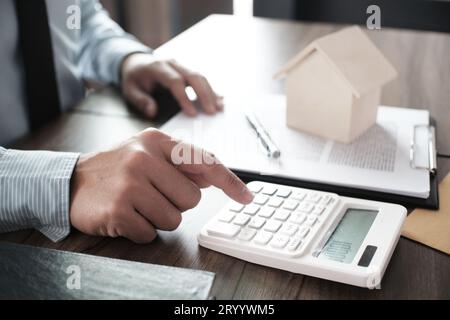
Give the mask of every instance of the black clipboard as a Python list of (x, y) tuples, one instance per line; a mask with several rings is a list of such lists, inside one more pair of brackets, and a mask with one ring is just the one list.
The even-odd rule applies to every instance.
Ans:
[[(352, 197), (398, 204), (408, 207), (417, 207), (436, 210), (439, 210), (439, 203), (438, 184), (436, 163), (431, 164), (433, 158), (435, 162), (437, 153), (435, 143), (436, 122), (431, 118), (429, 127), (431, 131), (429, 143), (434, 144), (429, 150), (430, 167), (421, 169), (430, 171), (430, 193), (427, 199), (368, 190), (308, 181), (267, 175), (263, 175), (237, 170), (231, 170), (237, 175), (246, 183), (255, 180), (272, 183), (323, 191), (335, 193), (343, 196)], [(410, 165), (414, 165), (414, 146), (415, 132), (411, 144)]]
[(437, 210), (439, 209), (438, 180), (436, 175), (430, 173), (430, 196), (426, 199), (399, 195), (388, 193), (367, 190), (334, 185), (313, 182), (279, 177), (266, 175), (262, 175), (235, 170), (231, 170), (236, 174), (246, 183), (255, 180), (304, 188), (323, 191), (336, 193), (343, 196), (386, 202), (394, 203), (410, 207), (418, 207)]

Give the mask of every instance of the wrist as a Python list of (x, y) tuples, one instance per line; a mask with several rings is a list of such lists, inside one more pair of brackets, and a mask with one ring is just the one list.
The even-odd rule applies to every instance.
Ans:
[(74, 226), (73, 221), (73, 215), (72, 217), (73, 212), (74, 202), (76, 201), (77, 195), (79, 191), (82, 187), (83, 173), (86, 162), (94, 155), (92, 154), (84, 154), (79, 156), (77, 163), (76, 163), (70, 180), (69, 199), (69, 221), (72, 226)]
[(122, 81), (125, 77), (128, 72), (133, 69), (139, 66), (144, 65), (150, 64), (156, 60), (152, 54), (143, 52), (136, 52), (128, 54), (124, 57), (121, 64), (120, 63), (119, 74), (120, 83), (122, 83)]

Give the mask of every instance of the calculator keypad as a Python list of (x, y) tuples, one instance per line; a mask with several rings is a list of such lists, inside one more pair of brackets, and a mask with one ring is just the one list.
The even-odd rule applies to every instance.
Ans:
[(248, 187), (256, 196), (251, 204), (244, 206), (232, 201), (206, 228), (209, 235), (237, 242), (242, 246), (256, 245), (260, 248), (292, 256), (297, 256), (305, 249), (312, 240), (322, 224), (327, 219), (338, 200), (338, 195), (317, 191), (258, 182), (251, 182)]

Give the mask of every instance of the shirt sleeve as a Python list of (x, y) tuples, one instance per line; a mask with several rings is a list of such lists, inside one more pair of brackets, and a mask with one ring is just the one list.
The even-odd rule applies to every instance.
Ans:
[(70, 179), (79, 155), (75, 153), (69, 153), (42, 151), (23, 151), (0, 148), (0, 232), (7, 232), (29, 228), (34, 228), (55, 242), (65, 238), (70, 232), (69, 208), (70, 202)]
[(139, 52), (144, 53), (152, 53), (151, 49), (141, 43), (131, 35), (127, 33), (111, 19), (98, 1), (88, 0), (81, 0), (81, 19), (80, 42), (77, 58), (77, 62), (81, 75), (84, 79), (93, 80), (105, 83), (119, 84), (120, 80), (120, 69), (123, 59), (130, 54)]

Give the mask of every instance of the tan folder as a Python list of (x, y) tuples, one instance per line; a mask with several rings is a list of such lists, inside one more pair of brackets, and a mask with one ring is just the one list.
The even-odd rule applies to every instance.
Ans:
[(403, 236), (424, 244), (440, 251), (450, 254), (450, 172), (439, 185), (440, 203), (440, 209), (437, 211), (433, 211), (422, 209), (416, 209), (408, 216), (403, 227), (402, 234)]

